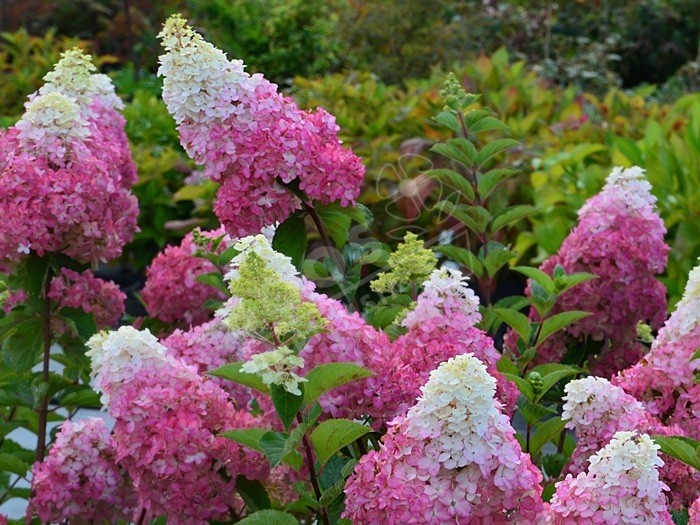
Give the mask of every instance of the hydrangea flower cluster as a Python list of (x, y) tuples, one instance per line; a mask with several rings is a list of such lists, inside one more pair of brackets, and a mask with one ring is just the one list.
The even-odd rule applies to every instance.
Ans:
[(683, 296), (676, 309), (660, 331), (649, 352), (635, 365), (613, 378), (613, 382), (642, 402), (649, 412), (666, 425), (679, 425), (689, 438), (700, 439), (700, 384), (697, 380), (700, 369), (700, 360), (690, 360), (691, 356), (700, 346), (700, 265), (691, 270)]
[(423, 291), (418, 297), (414, 308), (405, 317), (401, 325), (409, 330), (382, 351), (383, 355), (378, 366), (378, 377), (375, 381), (379, 399), (375, 402), (382, 408), (373, 414), (378, 419), (399, 415), (411, 406), (418, 395), (420, 387), (427, 381), (430, 372), (442, 362), (457, 355), (471, 352), (486, 364), (488, 370), (498, 381), (497, 396), (508, 413), (512, 413), (519, 394), (516, 386), (505, 379), (496, 368), (500, 355), (495, 348), (493, 341), (487, 334), (474, 326), (481, 318), (478, 308), (479, 302), (475, 294), (466, 284), (466, 278), (456, 269), (435, 269), (423, 285)]
[(90, 270), (86, 270), (81, 273), (68, 269), (62, 268), (57, 276), (52, 279), (48, 296), (52, 300), (56, 302), (60, 308), (68, 308), (81, 309), (85, 312), (92, 314), (98, 329), (113, 327), (117, 324), (124, 313), (124, 302), (126, 297), (116, 284), (110, 281), (106, 281), (94, 276)]
[(159, 75), (164, 77), (163, 99), (178, 125), (182, 144), (190, 157), (203, 166), (205, 176), (221, 183), (214, 210), (221, 222), (232, 235), (243, 236), (258, 232), (265, 226), (284, 221), (300, 204), (299, 199), (283, 185), (295, 184), (310, 198), (325, 203), (338, 202), (345, 207), (355, 201), (364, 177), (364, 167), (360, 159), (342, 146), (337, 136), (339, 128), (333, 116), (320, 108), (315, 112), (301, 111), (293, 101), (277, 92), (277, 86), (268, 82), (261, 74), (248, 75), (241, 60), (229, 61), (224, 53), (206, 41), (189, 27), (184, 19), (176, 15), (168, 19), (160, 36), (167, 54), (160, 57)]
[[(608, 444), (617, 431), (637, 431), (652, 434), (683, 436), (685, 432), (677, 426), (667, 427), (651, 415), (640, 402), (606, 379), (593, 376), (569, 382), (565, 388), (565, 393), (562, 417), (567, 420), (566, 427), (575, 431), (577, 439), (577, 444), (566, 472), (576, 475), (585, 470), (592, 455)], [(672, 489), (669, 498), (672, 506), (688, 506), (700, 493), (700, 472), (693, 468), (669, 456), (663, 455), (664, 466), (660, 468), (661, 479)]]
[(191, 367), (167, 354), (167, 350), (148, 332), (140, 332), (131, 327), (122, 327), (116, 332), (97, 334), (88, 343), (95, 383), (101, 392), (108, 412), (115, 419), (114, 440), (117, 461), (127, 470), (134, 481), (144, 506), (155, 515), (166, 515), (169, 524), (205, 524), (210, 519), (221, 519), (227, 516), (231, 508), (238, 508), (235, 492), (236, 477), (241, 474), (252, 480), (263, 480), (269, 473), (269, 465), (261, 454), (245, 450), (235, 442), (215, 436), (222, 430), (255, 426), (256, 419), (246, 412), (235, 409), (222, 389), (212, 381), (206, 381)]
[(688, 525), (700, 525), (700, 496), (693, 503), (689, 509), (689, 521)]
[(543, 510), (540, 482), (543, 476), (521, 450), (506, 416), (502, 414), (494, 397), (496, 387), (495, 380), (480, 361), (471, 354), (462, 354), (443, 363), (433, 372), (422, 390), (422, 396), (406, 415), (393, 421), (380, 449), (363, 456), (346, 484), (346, 509), (343, 516), (357, 523), (441, 524), (450, 522), (481, 523), (533, 523)]
[[(208, 259), (196, 256), (198, 246), (195, 241), (195, 232), (190, 232), (183, 239), (179, 246), (169, 246), (156, 256), (147, 270), (146, 281), (141, 296), (149, 316), (156, 318), (165, 323), (185, 328), (191, 325), (198, 325), (211, 319), (212, 314), (204, 305), (210, 300), (226, 300), (225, 294), (213, 286), (197, 281), (197, 277), (219, 270), (217, 266)], [(221, 228), (213, 231), (205, 232), (195, 231), (198, 237), (214, 239), (225, 234)], [(233, 244), (233, 240), (226, 236), (218, 247), (220, 251)]]
[(609, 176), (602, 191), (588, 201), (579, 211), (579, 223), (564, 241), (557, 254), (547, 259), (540, 269), (551, 275), (558, 264), (568, 273), (589, 271), (599, 278), (587, 281), (562, 294), (552, 313), (571, 310), (583, 310), (593, 314), (574, 323), (545, 342), (539, 350), (539, 362), (559, 362), (566, 352), (566, 343), (573, 339), (584, 342), (595, 341), (602, 345), (597, 354), (589, 358), (589, 367), (594, 374), (608, 377), (638, 361), (646, 348), (637, 341), (636, 328), (639, 321), (648, 322), (655, 330), (662, 325), (666, 308), (665, 287), (654, 276), (664, 270), (669, 249), (664, 240), (666, 229), (655, 208), (656, 199), (651, 193), (651, 186), (644, 178), (642, 168), (634, 167), (627, 169), (615, 168)]
[(304, 367), (304, 359), (294, 354), (292, 350), (285, 346), (280, 346), (271, 350), (253, 355), (251, 359), (242, 365), (241, 371), (253, 374), (259, 374), (264, 384), (269, 385), (277, 385), (282, 387), (291, 394), (298, 396), (302, 395), (299, 384), (308, 381), (294, 372)]
[(62, 523), (65, 519), (77, 524), (102, 523), (115, 523), (121, 520), (131, 521), (136, 513), (139, 502), (135, 491), (127, 475), (116, 463), (116, 453), (109, 430), (102, 418), (92, 418), (78, 422), (65, 421), (45, 461), (34, 465), (32, 473), (32, 487), (33, 493), (28, 511), (29, 516), (37, 515), (44, 523)]
[(647, 434), (637, 436), (635, 432), (617, 432), (607, 446), (590, 458), (590, 466), (587, 473), (580, 473), (576, 478), (570, 474), (562, 481), (558, 483), (550, 504), (548, 522), (556, 525), (605, 523), (610, 525), (623, 524), (673, 525), (667, 506), (664, 491), (669, 488), (659, 480), (658, 468), (664, 464), (657, 454), (658, 447)]
[(124, 120), (116, 110), (120, 104), (107, 77), (92, 74), (94, 67), (87, 56), (76, 49), (64, 53), (53, 71), (45, 76), (46, 84), (27, 101), (25, 114), (15, 126), (0, 133), (0, 207), (8, 212), (0, 228), (0, 260), (18, 261), (32, 250), (41, 256), (48, 252), (61, 252), (80, 262), (95, 264), (118, 256), (124, 244), (130, 241), (137, 228), (138, 204), (128, 190), (135, 180), (136, 174), (124, 129)]

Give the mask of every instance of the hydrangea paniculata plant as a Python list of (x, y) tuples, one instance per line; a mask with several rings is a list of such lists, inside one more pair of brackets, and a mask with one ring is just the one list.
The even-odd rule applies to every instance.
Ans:
[(148, 332), (140, 332), (131, 327), (122, 327), (116, 332), (96, 334), (88, 343), (95, 383), (101, 392), (108, 412), (115, 419), (114, 440), (117, 461), (127, 470), (134, 481), (145, 508), (156, 515), (165, 515), (171, 524), (206, 524), (208, 519), (221, 519), (228, 516), (231, 508), (240, 509), (241, 503), (235, 494), (236, 477), (241, 474), (252, 480), (263, 480), (269, 473), (269, 465), (261, 454), (244, 449), (235, 442), (216, 436), (221, 431), (255, 426), (256, 420), (249, 413), (236, 409), (226, 394), (217, 384), (198, 375), (196, 369), (167, 354), (167, 349)]
[(543, 476), (523, 452), (514, 436), (515, 432), (495, 399), (496, 381), (487, 371), (483, 363), (471, 354), (462, 354), (440, 365), (422, 389), (422, 396), (406, 415), (393, 421), (380, 449), (363, 456), (349, 479), (345, 489), (346, 505), (344, 516), (356, 523), (440, 524), (449, 522), (482, 523), (533, 523), (543, 510), (540, 482)]
[(277, 86), (269, 82), (261, 74), (248, 75), (241, 60), (229, 61), (224, 53), (206, 41), (189, 27), (178, 14), (169, 18), (160, 34), (166, 54), (160, 57), (159, 75), (164, 77), (163, 98), (179, 129), (182, 144), (189, 156), (204, 167), (205, 176), (221, 183), (214, 210), (220, 221), (232, 235), (241, 236), (257, 233), (265, 226), (284, 221), (300, 204), (299, 198), (285, 186), (295, 184), (307, 197), (324, 203), (339, 202), (343, 207), (353, 203), (359, 192), (364, 176), (364, 167), (360, 159), (341, 145), (337, 135), (339, 129), (334, 117), (321, 108), (314, 112), (301, 111), (293, 100), (278, 93)]
[(658, 468), (664, 464), (657, 454), (658, 447), (647, 434), (637, 436), (636, 432), (617, 432), (607, 446), (591, 457), (589, 470), (574, 477), (570, 474), (556, 485), (556, 491), (551, 501), (548, 522), (556, 525), (605, 523), (610, 525), (625, 524), (672, 525), (673, 521), (667, 508), (665, 492), (668, 488), (659, 478)]
[(614, 168), (601, 192), (589, 200), (579, 211), (579, 223), (565, 240), (557, 253), (542, 264), (541, 270), (550, 275), (558, 264), (568, 273), (589, 272), (599, 277), (585, 282), (562, 294), (551, 314), (572, 310), (581, 310), (593, 314), (570, 325), (547, 340), (539, 349), (537, 362), (559, 362), (566, 352), (568, 343), (595, 344), (600, 346), (595, 355), (589, 356), (589, 367), (594, 374), (607, 377), (637, 362), (646, 348), (637, 340), (636, 327), (639, 321), (648, 322), (655, 329), (662, 325), (666, 308), (666, 294), (664, 285), (654, 277), (665, 269), (669, 247), (663, 242), (666, 229), (655, 208), (656, 199), (651, 193), (651, 186), (644, 178), (642, 168), (634, 167), (628, 169)]
[(28, 510), (28, 516), (36, 515), (44, 522), (60, 523), (67, 521), (78, 524), (103, 523), (115, 523), (120, 520), (134, 520), (139, 504), (136, 492), (124, 470), (116, 463), (116, 451), (108, 427), (102, 418), (92, 418), (78, 422), (64, 421), (48, 456), (42, 463), (35, 463), (32, 474), (32, 485), (33, 493)]

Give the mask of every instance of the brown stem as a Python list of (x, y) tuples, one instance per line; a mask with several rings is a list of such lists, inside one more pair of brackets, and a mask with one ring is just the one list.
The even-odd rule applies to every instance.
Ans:
[(303, 203), (303, 206), (311, 217), (314, 223), (324, 245), (325, 245), (339, 270), (342, 270), (343, 265), (336, 252), (334, 243), (331, 241), (326, 228), (320, 217), (312, 204), (308, 203)]
[[(302, 440), (309, 469), (310, 480), (315, 493), (316, 499), (320, 501), (322, 495), (315, 471), (313, 452), (310, 442), (306, 434), (303, 435)], [(330, 523), (325, 509), (319, 509), (320, 519), (324, 525), (330, 525)], [(297, 414), (297, 419), (300, 423), (304, 423), (301, 414)]]
[[(51, 330), (51, 302), (49, 296), (51, 280), (52, 280), (51, 269), (49, 268), (45, 277), (44, 290), (44, 310), (43, 314), (44, 330), (44, 344), (42, 374), (42, 381), (48, 386), (49, 381), (50, 351), (52, 339)], [(39, 462), (43, 461), (46, 449), (46, 436), (49, 396), (47, 391), (42, 397), (39, 409), (37, 440), (37, 449), (36, 460)]]
[(564, 448), (565, 442), (566, 433), (566, 429), (565, 429), (561, 431), (557, 448), (557, 453), (562, 453)]

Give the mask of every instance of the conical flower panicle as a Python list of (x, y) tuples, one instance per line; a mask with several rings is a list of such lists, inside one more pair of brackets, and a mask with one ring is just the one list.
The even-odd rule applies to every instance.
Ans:
[[(562, 294), (551, 314), (572, 310), (583, 310), (592, 314), (567, 327), (547, 340), (538, 351), (538, 362), (556, 362), (563, 357), (569, 344), (586, 341), (588, 345), (597, 342), (601, 345), (596, 355), (589, 358), (589, 366), (594, 374), (608, 377), (634, 363), (643, 355), (645, 347), (637, 341), (636, 327), (640, 321), (649, 322), (654, 329), (663, 323), (666, 306), (665, 286), (654, 277), (664, 270), (669, 249), (664, 240), (666, 229), (655, 208), (655, 198), (651, 193), (651, 186), (643, 177), (643, 170), (637, 167), (626, 169), (614, 168), (601, 192), (587, 201), (579, 212), (579, 223), (565, 240), (557, 253), (542, 264), (541, 269), (551, 275), (557, 265), (561, 265), (567, 273), (588, 272), (595, 274), (598, 278), (587, 281)], [(533, 309), (531, 317), (537, 316)]]
[(448, 360), (432, 372), (427, 383), (422, 389), (422, 396), (406, 415), (394, 421), (384, 439), (382, 448), (362, 457), (346, 486), (346, 509), (343, 516), (357, 523), (390, 523), (433, 524), (453, 522), (533, 523), (543, 509), (540, 483), (542, 475), (520, 448), (507, 417), (500, 412), (498, 403), (494, 398), (497, 383), (480, 361), (471, 354), (463, 354)]

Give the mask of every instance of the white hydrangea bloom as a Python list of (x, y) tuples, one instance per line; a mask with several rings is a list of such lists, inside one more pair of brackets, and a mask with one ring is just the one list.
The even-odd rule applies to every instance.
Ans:
[(591, 376), (571, 381), (565, 386), (565, 392), (562, 418), (567, 421), (567, 428), (578, 428), (585, 429), (594, 422), (597, 427), (602, 427), (610, 417), (619, 419), (623, 413), (643, 413), (645, 409), (639, 401), (633, 400), (619, 387), (614, 385), (606, 378)]
[(20, 120), (15, 126), (19, 131), (19, 137), (23, 142), (38, 146), (46, 141), (53, 142), (57, 139), (64, 140), (82, 140), (90, 135), (88, 124), (81, 116), (79, 107), (75, 100), (61, 93), (53, 92), (34, 97), (25, 104), (26, 111)]
[[(167, 357), (167, 349), (148, 330), (140, 331), (130, 326), (122, 326), (118, 330), (109, 332), (105, 331), (93, 335), (87, 342), (88, 350), (85, 355), (91, 358), (93, 384), (98, 391), (104, 392), (103, 383), (116, 383), (132, 376), (134, 372), (149, 366), (158, 366), (168, 362), (171, 358)], [(102, 400), (106, 406), (109, 402), (109, 397), (103, 393)]]
[(296, 269), (293, 265), (291, 259), (285, 255), (275, 251), (272, 247), (268, 239), (265, 235), (259, 234), (258, 235), (245, 237), (239, 240), (234, 246), (240, 253), (231, 260), (229, 272), (223, 277), (227, 280), (231, 281), (238, 278), (238, 269), (252, 251), (267, 263), (268, 267), (274, 271), (285, 281), (300, 286), (302, 282)]
[(666, 323), (664, 327), (660, 332), (655, 344), (657, 346), (662, 343), (680, 340), (695, 330), (700, 322), (700, 264), (691, 270), (682, 298), (678, 303), (676, 309)]
[(482, 318), (479, 312), (479, 300), (475, 293), (467, 284), (468, 278), (457, 269), (443, 267), (432, 271), (429, 277), (422, 285), (424, 289), (418, 299), (415, 309), (409, 312), (401, 323), (403, 327), (410, 328), (416, 326), (425, 320), (434, 318), (443, 315), (442, 306), (449, 302), (449, 308), (455, 308), (455, 299), (460, 308), (471, 320), (474, 325)]
[(239, 104), (240, 92), (253, 91), (255, 86), (254, 78), (245, 73), (243, 61), (237, 60), (229, 61), (225, 53), (204, 40), (200, 35), (191, 29), (180, 15), (173, 15), (165, 22), (162, 32), (157, 36), (163, 39), (163, 46), (168, 53), (161, 56), (158, 75), (164, 77), (163, 86), (163, 99), (178, 125), (186, 120), (197, 122), (208, 122), (219, 119), (223, 120), (234, 114), (243, 111)]
[[(606, 179), (606, 183), (601, 193), (603, 195), (608, 194), (625, 203), (627, 207), (636, 210), (646, 209), (655, 205), (657, 198), (651, 193), (652, 187), (648, 180), (644, 177), (645, 170), (637, 166), (634, 166), (629, 168), (615, 167)], [(590, 200), (578, 211), (579, 216), (585, 215), (588, 211), (590, 206)]]
[[(464, 466), (479, 459), (495, 456), (503, 442), (503, 435), (499, 432), (492, 432), (495, 427), (508, 427), (506, 418), (498, 409), (495, 400), (496, 381), (487, 371), (486, 366), (470, 353), (457, 356), (443, 363), (435, 370), (431, 372), (428, 382), (421, 388), (422, 394), (416, 405), (409, 410), (407, 418), (410, 422), (410, 432), (420, 439), (430, 438), (430, 447), (438, 450), (438, 459), (446, 468), (451, 469)], [(519, 458), (513, 458), (516, 463)]]
[(270, 351), (254, 355), (248, 362), (244, 363), (241, 369), (243, 372), (260, 375), (263, 382), (267, 385), (276, 385), (281, 386), (286, 390), (294, 395), (300, 396), (301, 392), (299, 388), (299, 383), (308, 381), (292, 371), (303, 367), (305, 363), (303, 358), (295, 355), (292, 350), (287, 347), (282, 346)]
[(661, 448), (648, 435), (642, 434), (637, 437), (637, 433), (633, 431), (621, 431), (616, 433), (610, 443), (590, 458), (589, 475), (597, 477), (599, 486), (612, 486), (619, 485), (620, 478), (625, 474), (638, 481), (638, 487), (658, 485), (659, 481), (659, 476), (657, 468), (665, 465), (656, 452)]

